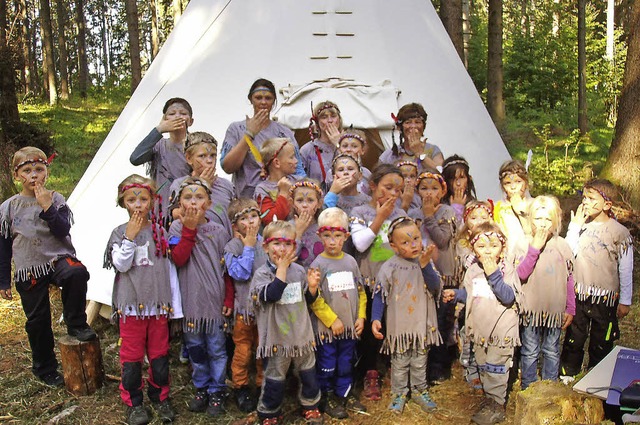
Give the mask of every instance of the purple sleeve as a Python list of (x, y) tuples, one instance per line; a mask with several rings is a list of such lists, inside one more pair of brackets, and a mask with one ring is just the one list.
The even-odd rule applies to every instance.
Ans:
[(71, 226), (69, 217), (70, 215), (70, 211), (66, 203), (59, 208), (52, 204), (47, 211), (42, 211), (38, 216), (46, 222), (52, 234), (57, 238), (62, 239), (69, 235), (69, 233)]
[(574, 279), (572, 274), (570, 274), (567, 280), (567, 293), (566, 308), (565, 313), (570, 315), (575, 316), (576, 311), (575, 288), (575, 284)]
[(465, 206), (462, 204), (458, 204), (454, 203), (450, 205), (454, 210), (458, 223), (462, 223), (463, 222), (463, 218), (464, 210)]
[(287, 284), (276, 277), (272, 280), (274, 281), (264, 287), (260, 292), (260, 298), (268, 302), (276, 302), (280, 300), (285, 289)]
[(231, 253), (227, 252), (224, 253), (225, 263), (230, 277), (236, 281), (248, 281), (251, 277), (255, 255), (255, 247), (244, 246), (241, 256), (236, 256)]
[(517, 268), (517, 273), (521, 281), (525, 281), (530, 276), (534, 269), (540, 254), (540, 250), (537, 249), (530, 245), (529, 245), (527, 253), (523, 260), (520, 263)]
[(497, 298), (502, 304), (506, 306), (510, 306), (514, 303), (515, 299), (515, 294), (514, 290), (505, 283), (503, 277), (502, 272), (498, 269), (488, 276), (487, 275), (487, 280), (490, 286)]
[(0, 235), (0, 289), (9, 289), (11, 286), (11, 271), (12, 249), (12, 241), (11, 237), (6, 238)]
[(371, 322), (376, 321), (374, 320), (382, 321), (384, 310), (384, 303), (381, 291), (379, 291), (374, 294), (371, 315)]

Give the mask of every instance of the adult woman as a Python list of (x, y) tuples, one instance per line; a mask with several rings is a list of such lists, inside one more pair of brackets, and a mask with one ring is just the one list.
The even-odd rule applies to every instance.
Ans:
[(305, 176), (299, 152), (299, 148), (292, 131), (288, 128), (270, 119), (270, 114), (276, 99), (275, 87), (271, 81), (261, 78), (253, 83), (248, 94), (248, 98), (253, 107), (254, 115), (243, 120), (230, 124), (227, 130), (221, 151), (220, 160), (222, 168), (226, 173), (233, 175), (233, 182), (239, 198), (253, 198), (255, 188), (260, 180), (260, 174), (262, 167), (258, 151), (263, 142), (271, 138), (289, 138), (295, 146), (298, 165), (295, 176), (300, 177)]
[(401, 107), (396, 118), (396, 126), (400, 133), (400, 140), (399, 145), (394, 144), (392, 148), (382, 153), (379, 160), (380, 163), (389, 163), (393, 164), (399, 161), (410, 160), (418, 163), (419, 172), (428, 171), (432, 171), (443, 165), (444, 157), (439, 147), (426, 142), (426, 139), (422, 139), (424, 131), (426, 126), (427, 114), (422, 105), (415, 103), (410, 103)]

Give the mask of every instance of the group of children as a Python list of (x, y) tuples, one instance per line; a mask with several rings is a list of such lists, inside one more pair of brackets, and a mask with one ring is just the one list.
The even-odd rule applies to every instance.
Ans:
[[(516, 347), (520, 347), (522, 389), (536, 381), (539, 352), (543, 352), (542, 379), (558, 380), (558, 375), (574, 376), (582, 367), (584, 342), (590, 335), (589, 366), (595, 365), (610, 351), (618, 334), (617, 319), (627, 315), (631, 301), (632, 242), (628, 231), (613, 218), (611, 211), (617, 188), (604, 179), (586, 183), (582, 203), (572, 218), (566, 240), (559, 236), (562, 214), (557, 199), (550, 196), (529, 197), (527, 170), (516, 160), (505, 162), (498, 175), (506, 198), (497, 204), (477, 199), (467, 160), (457, 155), (444, 159), (439, 149), (421, 140), (427, 115), (418, 103), (401, 107), (396, 122), (402, 140), (369, 172), (359, 161), (367, 146), (365, 132), (343, 128), (338, 106), (326, 101), (313, 108), (314, 140), (299, 150), (293, 137), (271, 137), (257, 143), (260, 133), (272, 127), (260, 110), (243, 124), (233, 123), (226, 135), (238, 133), (221, 162), (243, 174), (241, 187), (216, 176), (217, 140), (207, 133), (186, 131), (193, 120), (191, 106), (182, 98), (168, 100), (162, 120), (130, 157), (134, 165), (149, 161), (153, 179), (131, 174), (117, 187), (117, 204), (129, 212), (129, 220), (113, 230), (105, 252), (105, 267), (114, 268), (113, 307), (120, 333), (121, 395), (129, 424), (144, 424), (152, 420), (143, 402), (143, 363), (148, 357), (148, 397), (164, 423), (176, 418), (169, 399), (169, 320), (179, 321), (196, 388), (188, 410), (217, 416), (225, 412), (227, 364), (241, 412), (257, 411), (261, 424), (280, 424), (289, 368), (292, 364), (300, 384), (298, 396), (306, 422), (322, 424), (322, 412), (340, 420), (366, 408), (353, 391), (361, 380), (365, 399), (380, 400), (380, 374), (389, 373), (392, 397), (388, 409), (401, 414), (408, 398), (427, 413), (437, 408), (427, 389), (449, 378), (462, 340), (462, 361), (469, 384), (484, 389), (485, 399), (471, 420), (480, 425), (503, 421), (508, 379)], [(76, 259), (68, 234), (70, 213), (61, 196), (44, 188), (48, 163), (45, 154), (34, 148), (23, 148), (13, 156), (14, 177), (22, 183), (22, 192), (1, 204), (0, 296), (10, 298), (10, 258), (16, 262), (16, 283), (25, 311), (35, 373), (46, 381), (56, 368), (50, 322), (36, 322), (44, 312), (41, 290), (53, 282), (61, 286), (68, 332), (86, 340), (95, 337), (76, 301), (86, 288), (87, 272)], [(257, 105), (275, 94), (264, 80), (250, 90), (249, 99)], [(263, 166), (251, 179), (235, 156), (244, 148), (245, 160)], [(229, 333), (235, 346), (231, 359), (225, 346)], [(309, 177), (300, 177), (299, 156)], [(560, 334), (567, 329), (560, 356)], [(258, 393), (250, 389), (252, 376)]]

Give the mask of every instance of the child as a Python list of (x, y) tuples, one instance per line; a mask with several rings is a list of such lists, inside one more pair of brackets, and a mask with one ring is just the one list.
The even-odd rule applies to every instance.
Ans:
[[(416, 223), (408, 217), (399, 217), (390, 224), (389, 231), (390, 244), (396, 254), (380, 268), (376, 279), (371, 324), (373, 335), (378, 339), (385, 339), (381, 351), (391, 355), (391, 385), (392, 401), (388, 408), (395, 413), (402, 413), (407, 395), (411, 390), (412, 400), (426, 412), (432, 411), (437, 407), (428, 394), (426, 377), (427, 361), (427, 351), (430, 345), (439, 345), (442, 341), (438, 331), (434, 298), (432, 294), (440, 291), (440, 278), (431, 265), (431, 255), (434, 249), (433, 245), (428, 248), (423, 247), (421, 233)], [(381, 322), (386, 303), (386, 338), (381, 332), (382, 326)]]
[(572, 377), (580, 372), (583, 360), (585, 341), (589, 338), (589, 353), (588, 368), (595, 366), (611, 351), (614, 341), (619, 338), (618, 320), (623, 318), (629, 313), (632, 297), (633, 252), (631, 235), (625, 227), (614, 219), (611, 208), (618, 195), (617, 187), (607, 180), (595, 179), (585, 184), (583, 191), (583, 200), (571, 220), (566, 238), (576, 257), (574, 270), (576, 299), (576, 313), (566, 333), (561, 357), (561, 374)]
[(168, 246), (161, 223), (163, 218), (157, 214), (154, 182), (150, 179), (134, 174), (121, 181), (118, 187), (118, 205), (126, 209), (130, 217), (129, 221), (115, 228), (110, 236), (105, 257), (105, 268), (115, 268), (116, 273), (113, 291), (114, 316), (118, 318), (121, 339), (120, 360), (122, 375), (120, 386), (121, 398), (127, 406), (127, 424), (145, 424), (151, 421), (143, 404), (143, 392), (142, 369), (145, 352), (149, 360), (148, 395), (162, 421), (171, 422), (176, 417), (169, 400), (169, 335), (168, 318), (171, 312), (170, 261), (167, 256)]
[[(262, 242), (262, 238), (258, 233), (260, 225), (260, 211), (256, 202), (248, 199), (236, 199), (231, 202), (228, 211), (234, 233), (234, 238), (226, 244), (224, 252), (225, 263), (228, 273), (233, 280), (235, 289), (235, 296), (234, 307), (235, 319), (233, 331), (233, 340), (235, 347), (231, 364), (232, 378), (238, 406), (241, 411), (247, 413), (255, 410), (257, 401), (251, 394), (249, 387), (249, 375), (252, 359), (252, 352), (256, 349), (258, 340), (258, 332), (253, 308), (250, 302), (250, 282), (255, 273), (266, 261), (266, 253), (259, 246)], [(255, 379), (256, 388), (261, 388), (263, 378), (262, 360), (258, 360), (256, 364), (257, 373)]]
[(333, 418), (344, 419), (348, 417), (347, 410), (366, 411), (366, 408), (353, 396), (353, 364), (356, 352), (356, 341), (362, 333), (366, 316), (366, 294), (362, 285), (360, 272), (355, 259), (341, 250), (349, 235), (347, 214), (339, 208), (330, 208), (322, 211), (318, 219), (318, 234), (325, 249), (311, 264), (310, 268), (320, 270), (320, 295), (310, 307), (314, 313), (312, 317), (317, 344), (317, 378), (322, 394), (321, 410)]
[(406, 211), (408, 211), (413, 208), (419, 208), (422, 204), (420, 197), (417, 192), (417, 188), (418, 166), (416, 162), (412, 161), (398, 161), (395, 165), (401, 170), (404, 180), (404, 186), (402, 194), (400, 198), (402, 208)]
[[(455, 264), (455, 254), (454, 237), (457, 226), (455, 212), (451, 206), (439, 203), (446, 192), (447, 186), (440, 174), (428, 172), (420, 173), (417, 182), (417, 190), (422, 202), (421, 208), (415, 208), (409, 211), (409, 216), (419, 221), (423, 239), (433, 241), (437, 248), (437, 256), (435, 260), (435, 265), (440, 274), (444, 288), (456, 288), (460, 283), (454, 280)], [(440, 303), (437, 308), (438, 324), (439, 330), (444, 343), (429, 350), (428, 373), (428, 378), (431, 385), (436, 385), (443, 382), (451, 376), (451, 368), (452, 362), (456, 355), (457, 342), (455, 332), (455, 305)]]
[(370, 202), (371, 198), (362, 191), (358, 191), (358, 185), (362, 178), (362, 168), (358, 159), (351, 154), (345, 153), (338, 153), (332, 163), (332, 170), (333, 180), (330, 190), (324, 198), (324, 208), (337, 207), (343, 210), (348, 216), (353, 208)]
[[(348, 129), (342, 133), (338, 142), (338, 146), (337, 153), (348, 154), (357, 159), (360, 164), (361, 162), (366, 150), (367, 140), (365, 133), (361, 130), (353, 129)], [(371, 175), (371, 171), (365, 167), (361, 165), (361, 173), (362, 175), (357, 186), (359, 192), (370, 196), (370, 191), (368, 182)]]
[(499, 225), (507, 239), (507, 246), (510, 253), (514, 253), (518, 242), (525, 241), (525, 236), (530, 234), (526, 212), (528, 204), (528, 192), (529, 184), (528, 173), (523, 163), (518, 160), (511, 160), (506, 162), (500, 167), (499, 174), (499, 178), (502, 189), (505, 194), (506, 199), (496, 203), (494, 211), (494, 216), (495, 222)]
[(206, 212), (211, 203), (210, 190), (206, 182), (198, 177), (189, 177), (183, 182), (178, 190), (176, 201), (180, 203), (182, 218), (173, 222), (169, 232), (172, 258), (178, 268), (178, 272), (184, 317), (183, 326), (183, 336), (192, 366), (192, 380), (196, 390), (196, 394), (189, 404), (189, 410), (196, 412), (206, 411), (209, 416), (215, 417), (224, 413), (224, 400), (226, 396), (226, 386), (225, 382), (227, 357), (225, 342), (225, 317), (231, 314), (232, 306), (225, 305), (225, 285), (223, 277), (222, 264), (223, 250), (228, 238), (222, 226), (206, 218)]
[(522, 283), (523, 298), (526, 302), (521, 308), (520, 322), (521, 326), (520, 334), (522, 345), (520, 350), (521, 358), (521, 389), (526, 389), (529, 385), (537, 380), (538, 357), (541, 351), (543, 355), (542, 380), (558, 381), (560, 354), (560, 332), (569, 326), (575, 313), (575, 296), (572, 272), (573, 264), (573, 253), (564, 239), (559, 236), (562, 212), (558, 200), (551, 196), (538, 196), (529, 204), (528, 215), (532, 232), (532, 238), (526, 256), (520, 253), (517, 271)]
[(22, 185), (21, 192), (3, 202), (0, 209), (0, 297), (12, 300), (11, 286), (12, 258), (15, 266), (14, 280), (16, 289), (20, 295), (23, 309), (27, 319), (25, 327), (32, 353), (32, 372), (49, 386), (62, 386), (64, 382), (62, 377), (57, 371), (58, 364), (54, 352), (54, 338), (51, 326), (51, 315), (49, 297), (49, 285), (54, 284), (62, 288), (63, 315), (68, 334), (82, 341), (95, 340), (96, 334), (87, 324), (85, 310), (87, 284), (89, 274), (83, 264), (76, 259), (76, 254), (70, 238), (71, 214), (63, 196), (45, 188), (49, 163), (44, 152), (34, 147), (25, 147), (14, 153), (11, 164), (14, 179)]
[(323, 250), (323, 245), (317, 233), (318, 225), (317, 220), (322, 202), (322, 190), (316, 181), (309, 179), (304, 179), (292, 185), (289, 191), (294, 215), (294, 223), (296, 231), (296, 240), (298, 248), (298, 257), (297, 262), (306, 269)]
[(468, 202), (476, 199), (476, 192), (473, 180), (469, 172), (470, 168), (468, 162), (462, 157), (454, 154), (444, 160), (442, 170), (442, 175), (447, 185), (447, 191), (442, 200), (442, 203), (452, 206), (455, 210), (458, 222), (462, 222), (465, 206)]
[(473, 341), (475, 357), (480, 371), (480, 377), (486, 399), (478, 411), (470, 419), (477, 424), (494, 424), (504, 420), (508, 378), (513, 356), (514, 347), (520, 345), (518, 329), (518, 312), (516, 298), (520, 285), (515, 271), (509, 262), (505, 262), (503, 257), (506, 246), (506, 241), (499, 227), (493, 223), (483, 223), (476, 228), (471, 235), (470, 243), (477, 259), (467, 270), (461, 289), (444, 289), (442, 298), (443, 302), (455, 301), (467, 304), (466, 321), (467, 337)]
[[(185, 155), (187, 163), (192, 170), (190, 177), (198, 177), (205, 181), (211, 189), (211, 206), (207, 213), (209, 218), (225, 227), (230, 237), (232, 233), (231, 224), (228, 219), (226, 212), (232, 199), (236, 197), (235, 189), (229, 180), (216, 176), (217, 146), (217, 140), (211, 135), (204, 132), (193, 132), (188, 135), (185, 147)], [(189, 176), (185, 175), (174, 180), (170, 187), (171, 201), (175, 207), (172, 211), (173, 218), (178, 220), (181, 216), (181, 211), (179, 207), (179, 202), (175, 201), (177, 192), (181, 185)]]
[[(354, 208), (351, 212), (351, 239), (360, 255), (360, 269), (370, 300), (378, 271), (383, 263), (394, 255), (393, 251), (390, 246), (387, 232), (391, 221), (401, 216), (406, 216), (406, 212), (397, 206), (397, 201), (402, 191), (403, 185), (403, 178), (399, 169), (392, 164), (380, 164), (373, 170), (369, 183), (372, 196), (370, 203)], [(374, 338), (369, 326), (365, 326), (358, 350), (361, 357), (358, 366), (360, 370), (366, 372), (363, 395), (367, 398), (374, 400), (380, 400), (381, 396), (379, 382), (379, 374), (377, 370), (377, 353), (380, 348), (380, 342)], [(370, 317), (371, 309), (371, 303), (367, 304), (367, 316)]]
[(266, 226), (275, 219), (279, 220), (283, 220), (287, 218), (289, 214), (290, 208), (288, 197), (291, 182), (288, 176), (296, 172), (297, 161), (295, 147), (289, 139), (283, 138), (272, 138), (264, 142), (260, 151), (264, 164), (263, 171), (267, 177), (255, 187), (254, 198), (260, 206), (262, 224)]
[(319, 181), (324, 193), (330, 185), (329, 178), (330, 177), (329, 168), (334, 156), (342, 128), (342, 120), (338, 106), (334, 103), (327, 100), (316, 105), (313, 109), (309, 130), (312, 137), (311, 141), (302, 146), (300, 153), (305, 171), (308, 177)]
[[(172, 98), (167, 100), (163, 108), (163, 115), (159, 124), (143, 139), (130, 156), (131, 165), (141, 165), (148, 162), (148, 173), (159, 189), (157, 194), (164, 200), (168, 200), (170, 193), (170, 186), (174, 179), (187, 175), (190, 171), (185, 158), (184, 147), (189, 127), (193, 124), (193, 112), (190, 104), (184, 98)], [(163, 138), (163, 133), (169, 133), (169, 138)]]
[[(285, 381), (289, 367), (292, 363), (300, 381), (299, 399), (303, 409), (302, 413), (307, 423), (322, 424), (322, 416), (317, 407), (321, 395), (316, 380), (314, 349), (315, 345), (311, 322), (307, 309), (307, 304), (312, 304), (317, 296), (319, 280), (319, 271), (313, 269), (306, 272), (303, 267), (295, 263), (296, 254), (295, 229), (291, 223), (284, 221), (275, 221), (266, 226), (263, 232), (264, 241), (263, 247), (268, 256), (267, 262), (254, 273), (250, 291), (256, 307), (259, 340), (257, 358), (267, 359), (262, 388), (257, 410), (261, 423), (272, 425), (282, 422), (282, 406), (286, 385)], [(309, 281), (306, 289), (305, 280)]]

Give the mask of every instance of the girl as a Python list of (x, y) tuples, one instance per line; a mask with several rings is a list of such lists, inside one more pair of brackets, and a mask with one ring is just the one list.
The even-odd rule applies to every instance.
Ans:
[(418, 166), (416, 162), (412, 161), (399, 161), (394, 164), (401, 170), (404, 180), (404, 186), (402, 194), (400, 198), (402, 208), (406, 211), (408, 211), (413, 208), (419, 208), (422, 203), (420, 197), (417, 192), (417, 188)]
[(268, 160), (261, 157), (259, 150), (268, 139), (275, 138), (286, 138), (291, 141), (298, 162), (293, 174), (300, 178), (305, 176), (300, 157), (298, 144), (291, 129), (277, 122), (270, 119), (270, 113), (274, 106), (276, 99), (276, 92), (275, 87), (271, 81), (261, 78), (253, 83), (249, 91), (248, 97), (253, 109), (253, 116), (244, 120), (232, 123), (228, 128), (224, 139), (220, 157), (221, 168), (227, 173), (232, 175), (232, 181), (239, 198), (253, 198), (255, 189), (260, 181), (261, 170)]
[[(457, 287), (459, 283), (454, 280), (454, 262), (455, 258), (454, 239), (457, 225), (455, 213), (453, 208), (440, 202), (448, 187), (439, 173), (423, 172), (417, 179), (417, 190), (422, 202), (421, 208), (415, 208), (409, 211), (409, 216), (420, 222), (423, 240), (433, 241), (437, 248), (436, 267), (441, 275), (442, 283), (445, 288)], [(438, 384), (451, 377), (451, 364), (456, 355), (457, 343), (455, 333), (455, 306), (448, 304), (440, 304), (437, 311), (438, 319), (438, 326), (444, 343), (429, 350), (429, 358), (428, 377), (432, 386)]]
[[(192, 107), (184, 98), (172, 98), (167, 100), (163, 108), (163, 115), (159, 124), (143, 139), (130, 156), (131, 165), (141, 165), (148, 162), (148, 173), (156, 183), (159, 190), (156, 195), (166, 201), (171, 193), (169, 189), (173, 180), (188, 174), (189, 170), (185, 157), (184, 149), (189, 127), (194, 123)], [(163, 138), (163, 133), (169, 133), (169, 138)]]
[(392, 113), (392, 116), (396, 123), (396, 127), (400, 132), (400, 140), (397, 146), (394, 141), (392, 148), (382, 153), (379, 160), (380, 163), (393, 163), (403, 160), (412, 160), (417, 162), (420, 172), (425, 171), (433, 170), (442, 165), (444, 158), (442, 152), (438, 146), (427, 143), (426, 139), (422, 139), (426, 127), (427, 115), (422, 105), (415, 103), (410, 103), (401, 107), (396, 118)]
[[(361, 253), (360, 266), (361, 273), (366, 284), (367, 298), (371, 299), (372, 292), (379, 269), (385, 261), (392, 257), (394, 253), (389, 244), (388, 231), (391, 221), (401, 216), (406, 216), (406, 212), (396, 206), (397, 201), (403, 188), (403, 178), (399, 169), (391, 164), (380, 164), (374, 168), (369, 183), (372, 196), (370, 203), (354, 208), (351, 212), (351, 232), (352, 240), (357, 250)], [(379, 382), (379, 374), (377, 370), (377, 353), (380, 348), (380, 342), (372, 336), (370, 325), (365, 327), (359, 346), (360, 359), (359, 364), (360, 371), (366, 371), (364, 393), (365, 398), (376, 400), (381, 398)], [(367, 317), (371, 317), (371, 302), (367, 306)]]
[(518, 160), (511, 160), (506, 162), (500, 167), (499, 174), (500, 183), (506, 199), (497, 202), (495, 206), (494, 215), (495, 221), (500, 227), (507, 238), (509, 252), (513, 252), (516, 248), (517, 242), (525, 242), (525, 236), (530, 234), (527, 217), (528, 194), (529, 182), (527, 170), (522, 162)]
[(341, 208), (348, 216), (354, 207), (366, 204), (371, 200), (370, 196), (358, 191), (357, 187), (362, 178), (361, 167), (359, 160), (351, 154), (343, 153), (338, 153), (332, 163), (332, 174), (334, 178), (330, 190), (326, 195), (324, 199), (324, 208), (335, 207)]
[(527, 302), (522, 306), (520, 319), (521, 329), (520, 334), (522, 345), (520, 350), (521, 358), (521, 386), (523, 390), (537, 380), (538, 357), (541, 350), (543, 355), (542, 379), (557, 381), (559, 372), (560, 360), (560, 331), (567, 328), (575, 315), (575, 293), (572, 273), (573, 263), (573, 253), (566, 241), (558, 235), (560, 230), (562, 213), (558, 200), (551, 196), (538, 196), (531, 201), (528, 211), (528, 215), (532, 233), (532, 237), (526, 255), (519, 255), (520, 260), (517, 271), (522, 283), (523, 298)]
[(307, 269), (314, 260), (323, 250), (323, 245), (317, 233), (318, 226), (317, 220), (322, 204), (322, 190), (316, 181), (309, 179), (304, 179), (291, 186), (289, 191), (294, 217), (293, 221), (296, 231), (296, 241), (298, 245), (298, 257), (297, 262)]
[(121, 398), (127, 406), (127, 420), (129, 424), (147, 424), (150, 419), (143, 405), (142, 365), (146, 353), (150, 364), (148, 375), (148, 395), (162, 421), (173, 421), (175, 414), (168, 399), (169, 393), (169, 363), (168, 359), (169, 341), (168, 318), (173, 309), (171, 303), (172, 298), (170, 282), (170, 261), (167, 255), (168, 246), (161, 223), (163, 217), (156, 212), (161, 210), (155, 192), (154, 182), (150, 179), (134, 174), (121, 181), (118, 187), (118, 205), (126, 209), (130, 217), (129, 221), (115, 228), (109, 240), (105, 256), (105, 267), (116, 269), (113, 293), (114, 315), (119, 321), (121, 343), (120, 360), (122, 375), (120, 386)]
[(504, 261), (506, 241), (499, 227), (493, 223), (483, 223), (476, 228), (471, 235), (470, 243), (477, 259), (468, 269), (464, 276), (463, 286), (459, 289), (444, 289), (443, 294), (443, 302), (461, 302), (467, 304), (466, 315), (467, 336), (473, 341), (476, 359), (480, 370), (480, 377), (486, 399), (480, 408), (471, 418), (476, 424), (493, 424), (503, 421), (505, 417), (505, 405), (509, 370), (512, 362), (514, 347), (520, 345), (518, 329), (518, 305), (516, 299), (520, 286), (516, 272), (508, 261)]
[(290, 210), (290, 206), (288, 198), (291, 185), (291, 181), (288, 176), (294, 173), (298, 163), (295, 152), (295, 146), (288, 138), (274, 138), (266, 141), (262, 146), (260, 152), (265, 163), (263, 171), (266, 176), (265, 180), (259, 183), (255, 189), (253, 197), (258, 203), (260, 207), (262, 221), (263, 225), (266, 225), (275, 219), (283, 220), (287, 218)]
[(338, 106), (334, 103), (327, 100), (316, 105), (313, 109), (309, 130), (312, 140), (304, 145), (300, 150), (303, 166), (306, 172), (307, 176), (320, 182), (321, 187), (325, 193), (330, 184), (330, 175), (329, 170), (331, 162), (334, 156), (342, 128), (342, 120)]
[(468, 202), (476, 199), (476, 195), (475, 186), (472, 178), (469, 173), (469, 164), (463, 157), (456, 155), (452, 155), (443, 161), (442, 175), (447, 185), (447, 191), (443, 198), (442, 202), (451, 206), (454, 208), (458, 221), (462, 222), (465, 206)]
[(358, 160), (361, 165), (361, 177), (357, 187), (359, 192), (370, 195), (370, 191), (368, 183), (372, 171), (362, 165), (362, 159), (366, 151), (367, 141), (365, 133), (361, 130), (353, 129), (348, 129), (342, 133), (339, 139), (337, 152), (350, 155)]
[(0, 209), (0, 295), (3, 299), (12, 300), (11, 288), (12, 260), (15, 266), (14, 281), (22, 303), (23, 310), (27, 319), (25, 327), (32, 353), (32, 372), (47, 385), (60, 386), (64, 384), (63, 378), (57, 371), (57, 362), (54, 352), (54, 338), (51, 326), (51, 316), (48, 285), (53, 284), (62, 288), (63, 317), (67, 327), (68, 334), (82, 341), (94, 340), (97, 334), (87, 325), (85, 310), (87, 284), (89, 274), (83, 264), (77, 260), (69, 233), (72, 217), (63, 195), (45, 188), (48, 175), (49, 162), (44, 152), (34, 147), (25, 147), (14, 153), (11, 164), (14, 179), (22, 185), (21, 192), (3, 202)]

